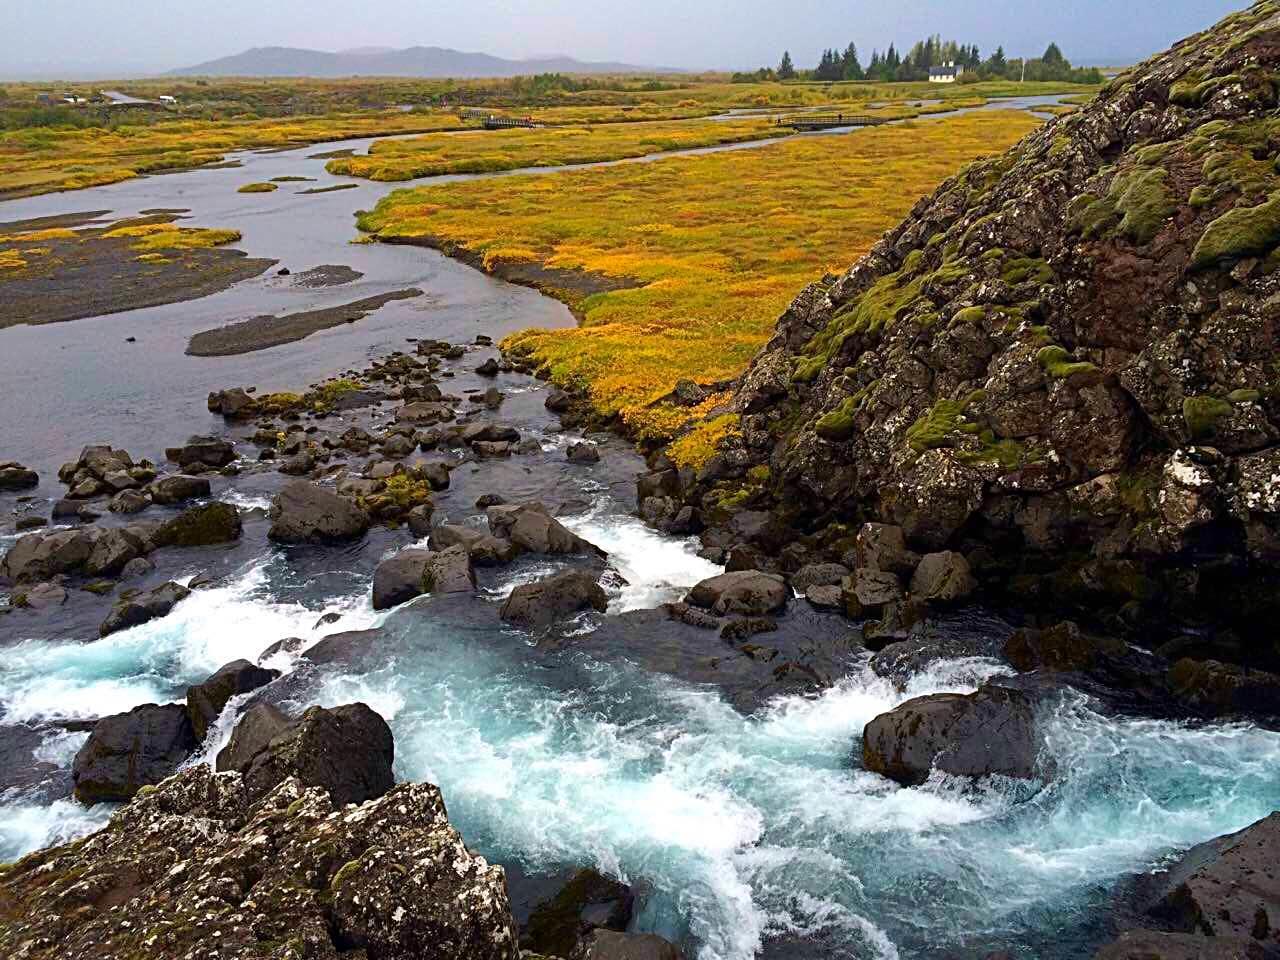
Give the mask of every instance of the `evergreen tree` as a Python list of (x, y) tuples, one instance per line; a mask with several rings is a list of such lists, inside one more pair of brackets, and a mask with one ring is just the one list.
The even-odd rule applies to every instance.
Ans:
[(777, 76), (779, 80), (789, 80), (794, 79), (796, 75), (790, 52), (785, 50), (783, 56), (777, 71)]
[(858, 58), (856, 45), (851, 41), (842, 55), (842, 79), (855, 81), (864, 79), (864, 73)]
[(1006, 76), (1008, 68), (1008, 63), (1002, 46), (999, 46), (986, 63), (986, 72), (993, 77), (998, 78), (1002, 78)]
[(1065, 66), (1069, 68), (1069, 65), (1057, 44), (1051, 42), (1043, 55), (1042, 59), (1045, 64), (1051, 66)]

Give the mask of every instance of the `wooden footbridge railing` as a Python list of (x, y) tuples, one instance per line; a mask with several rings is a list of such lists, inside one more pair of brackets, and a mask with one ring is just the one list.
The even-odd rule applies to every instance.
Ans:
[(883, 118), (866, 115), (835, 113), (807, 113), (779, 117), (775, 122), (779, 126), (789, 127), (798, 131), (809, 131), (833, 129), (848, 127), (876, 126), (890, 122), (887, 118)]

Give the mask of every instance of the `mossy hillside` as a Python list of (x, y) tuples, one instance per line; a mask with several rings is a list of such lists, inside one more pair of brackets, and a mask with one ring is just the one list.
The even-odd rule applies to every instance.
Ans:
[(1204, 269), (1247, 257), (1265, 255), (1280, 246), (1280, 191), (1258, 206), (1234, 208), (1212, 222), (1198, 241), (1192, 256), (1193, 269)]
[(1048, 377), (1052, 379), (1064, 379), (1075, 375), (1098, 372), (1099, 368), (1093, 362), (1072, 360), (1069, 352), (1059, 345), (1051, 344), (1041, 348), (1036, 355), (1037, 362)]

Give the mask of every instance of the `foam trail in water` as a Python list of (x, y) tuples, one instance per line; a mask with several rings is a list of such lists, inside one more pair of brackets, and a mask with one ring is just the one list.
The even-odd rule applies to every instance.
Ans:
[(94, 717), (123, 711), (145, 702), (164, 702), (180, 696), (186, 684), (200, 681), (223, 664), (240, 657), (254, 661), (266, 646), (291, 635), (313, 640), (329, 633), (371, 626), (377, 619), (364, 591), (328, 606), (341, 614), (336, 623), (317, 626), (318, 612), (296, 603), (283, 603), (272, 600), (267, 560), (223, 586), (195, 591), (164, 618), (87, 643), (27, 641), (6, 650), (6, 669), (0, 679), (0, 706), (6, 723), (70, 717)]
[(634, 517), (621, 517), (611, 512), (608, 503), (601, 503), (591, 513), (563, 518), (562, 522), (575, 533), (608, 552), (611, 562), (628, 582), (612, 605), (613, 613), (652, 607), (682, 599), (687, 590), (700, 581), (724, 572), (724, 568), (696, 555), (702, 544), (695, 538), (678, 540), (662, 535)]

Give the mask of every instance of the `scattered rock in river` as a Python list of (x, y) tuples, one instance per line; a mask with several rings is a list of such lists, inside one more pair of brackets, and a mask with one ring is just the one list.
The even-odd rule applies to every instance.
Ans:
[(169, 581), (151, 590), (120, 598), (99, 628), (99, 635), (103, 637), (115, 632), (137, 626), (168, 615), (177, 603), (189, 596), (191, 590), (173, 581)]
[(1032, 701), (1024, 692), (989, 684), (970, 694), (936, 694), (912, 699), (873, 719), (864, 729), (862, 753), (864, 767), (907, 786), (923, 784), (933, 770), (960, 776), (981, 777), (995, 774), (1024, 779), (1034, 777), (1039, 746)]
[(294, 481), (282, 489), (273, 500), (270, 512), (272, 523), (268, 535), (274, 541), (286, 543), (332, 543), (353, 540), (362, 537), (372, 524), (368, 514), (350, 501), (307, 481)]
[(786, 606), (789, 591), (784, 580), (779, 576), (754, 570), (729, 572), (703, 581), (694, 586), (686, 599), (688, 603), (711, 610), (720, 615), (736, 613), (752, 616), (764, 615), (781, 610)]
[(200, 684), (188, 687), (186, 694), (187, 710), (196, 739), (203, 742), (209, 729), (232, 697), (250, 692), (270, 682), (280, 675), (279, 671), (263, 668), (242, 659), (226, 664)]
[(217, 501), (189, 508), (160, 526), (155, 535), (156, 544), (163, 546), (193, 547), (232, 542), (239, 539), (242, 533), (242, 520), (238, 509), (231, 504)]
[(159, 477), (150, 483), (148, 490), (153, 501), (162, 505), (175, 505), (189, 500), (210, 496), (211, 488), (209, 480), (204, 477), (177, 474)]
[(200, 465), (215, 469), (222, 467), (232, 462), (236, 457), (233, 443), (222, 438), (207, 436), (192, 436), (182, 446), (167, 448), (165, 452), (166, 458), (184, 468)]
[(573, 533), (551, 516), (544, 504), (532, 502), (520, 504), (502, 504), (488, 508), (486, 514), (490, 530), (495, 537), (508, 540), (517, 546), (530, 552), (544, 554), (584, 554), (605, 557), (604, 551)]
[(500, 607), (500, 615), (503, 620), (528, 631), (543, 629), (558, 621), (586, 609), (593, 609), (603, 614), (607, 609), (609, 599), (595, 577), (581, 570), (569, 570), (544, 579), (516, 587)]
[(14, 491), (32, 488), (38, 485), (39, 478), (37, 473), (15, 461), (0, 461), (0, 491)]
[(570, 463), (585, 465), (591, 465), (599, 462), (601, 458), (596, 445), (586, 442), (571, 443), (567, 449), (567, 458)]

